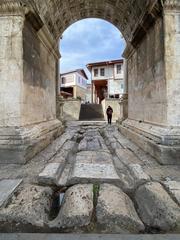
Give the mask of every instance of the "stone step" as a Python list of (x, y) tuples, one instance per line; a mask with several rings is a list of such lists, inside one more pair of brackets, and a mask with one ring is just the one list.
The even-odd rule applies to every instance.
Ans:
[(79, 120), (98, 120), (96, 121), (104, 120), (104, 116), (102, 106), (101, 104), (81, 104), (81, 107)]
[(39, 175), (38, 177), (38, 181), (40, 184), (47, 185), (57, 185), (60, 177), (63, 171), (65, 166), (65, 162), (61, 161), (63, 162), (58, 163), (52, 162), (54, 163), (49, 163)]
[(6, 204), (12, 195), (21, 183), (22, 181), (22, 179), (4, 179), (6, 180), (1, 180), (0, 183), (0, 208), (6, 205)]
[(118, 176), (114, 167), (113, 164), (108, 164), (88, 163), (82, 163), (76, 162), (72, 170), (68, 180), (68, 184), (71, 185), (81, 183), (93, 183), (97, 182), (104, 183), (111, 183), (119, 185), (119, 180), (120, 182), (119, 176)]
[(165, 188), (173, 198), (173, 200), (174, 198), (176, 202), (180, 205), (180, 181), (165, 181), (161, 183), (163, 184)]

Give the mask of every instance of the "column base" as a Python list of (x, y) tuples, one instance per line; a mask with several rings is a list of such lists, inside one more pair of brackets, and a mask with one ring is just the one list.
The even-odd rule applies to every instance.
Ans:
[(63, 132), (64, 128), (62, 124), (59, 120), (54, 120), (50, 121), (37, 124), (24, 127), (4, 127), (0, 128), (0, 164), (24, 164), (48, 145)]
[(140, 122), (133, 120), (127, 119), (120, 124), (117, 121), (118, 127), (120, 132), (135, 143), (146, 152), (155, 157), (160, 164), (165, 165), (180, 165), (180, 128), (178, 127), (164, 127), (153, 125), (149, 123)]

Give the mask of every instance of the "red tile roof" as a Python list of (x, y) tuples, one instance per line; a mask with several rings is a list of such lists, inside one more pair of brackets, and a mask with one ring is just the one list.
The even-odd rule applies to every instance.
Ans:
[(123, 63), (124, 61), (124, 59), (120, 59), (116, 60), (112, 60), (99, 62), (91, 63), (87, 64), (86, 67), (90, 70), (92, 67), (108, 65), (112, 65), (120, 63)]

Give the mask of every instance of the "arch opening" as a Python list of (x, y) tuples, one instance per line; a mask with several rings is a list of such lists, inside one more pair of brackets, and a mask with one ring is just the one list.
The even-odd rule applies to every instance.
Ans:
[[(122, 96), (124, 87), (123, 74), (123, 61), (122, 56), (125, 46), (125, 41), (120, 32), (113, 24), (98, 18), (86, 18), (73, 24), (65, 30), (60, 40), (61, 65), (60, 69), (61, 75), (61, 95), (67, 99), (75, 98), (81, 99), (81, 103), (96, 103), (100, 104), (104, 100), (110, 98), (119, 98)], [(85, 72), (89, 79), (84, 78), (81, 83), (80, 83), (82, 76), (78, 75), (82, 69)], [(121, 68), (119, 74), (116, 74), (118, 62)], [(94, 75), (94, 70), (98, 71), (96, 78)], [(98, 64), (98, 66), (90, 67), (91, 64)], [(87, 81), (87, 85), (83, 86), (83, 81)]]

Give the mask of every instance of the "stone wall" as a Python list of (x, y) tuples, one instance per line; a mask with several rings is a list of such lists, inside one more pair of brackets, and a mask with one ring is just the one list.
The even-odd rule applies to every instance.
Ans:
[(73, 87), (74, 91), (74, 96), (75, 98), (80, 97), (82, 97), (80, 98), (84, 101), (86, 101), (86, 89), (80, 87), (76, 85), (76, 86)]
[(167, 103), (166, 94), (166, 82), (165, 78), (164, 57), (164, 46), (163, 41), (164, 37), (163, 28), (163, 21), (160, 17), (153, 26), (149, 30), (147, 34), (131, 55), (128, 60), (128, 93), (129, 97), (128, 108), (128, 118), (131, 119), (159, 124), (166, 124), (167, 119), (166, 114)]
[(24, 48), (23, 57), (23, 72), (24, 76), (23, 80), (24, 82), (23, 86), (22, 99), (22, 124), (32, 124), (45, 121), (48, 121), (56, 118), (56, 60), (52, 52), (50, 52), (43, 42), (41, 42), (36, 33), (30, 24), (26, 21), (24, 26), (23, 33), (23, 50)]
[(80, 100), (68, 99), (66, 100), (64, 100), (63, 111), (63, 119), (66, 120), (79, 120), (80, 109), (81, 107), (81, 102)]

